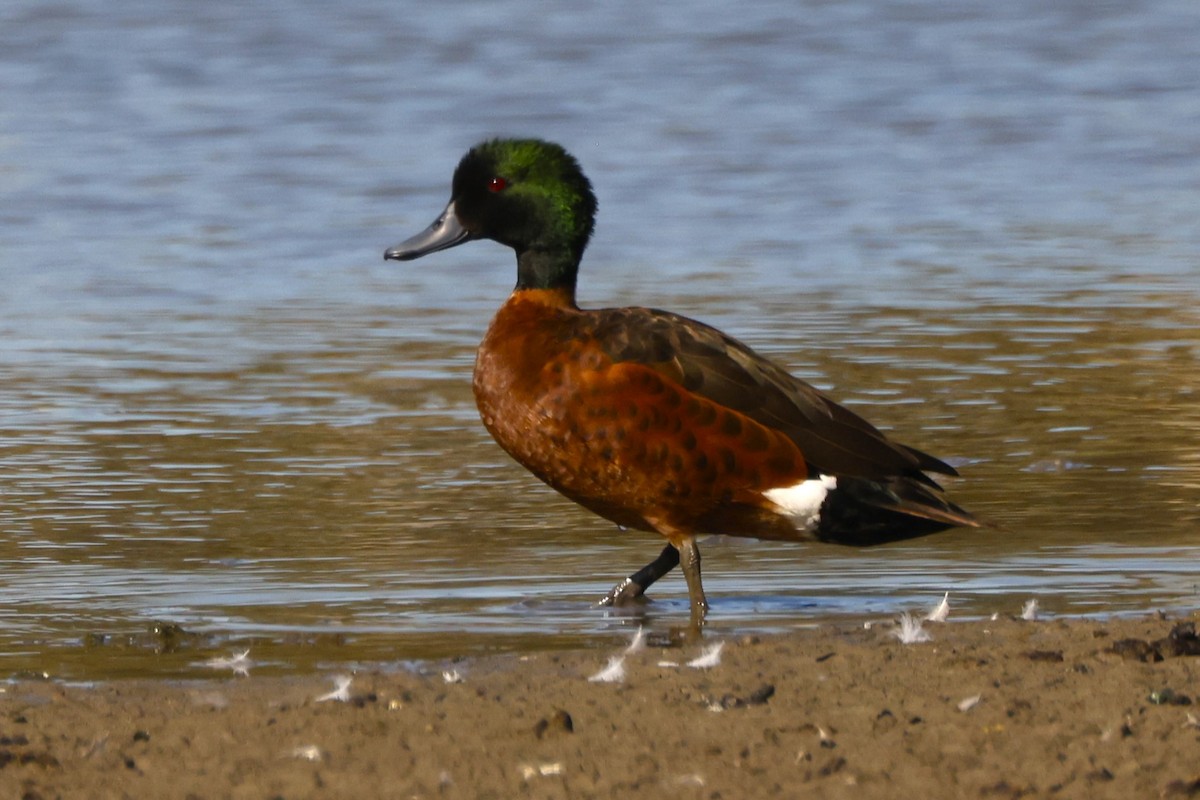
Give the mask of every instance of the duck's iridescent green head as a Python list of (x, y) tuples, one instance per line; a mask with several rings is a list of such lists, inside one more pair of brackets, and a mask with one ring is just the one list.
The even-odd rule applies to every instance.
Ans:
[(425, 231), (386, 251), (385, 259), (410, 260), (475, 239), (489, 238), (515, 249), (518, 261), (518, 289), (574, 289), (579, 262), (592, 232), (597, 203), (590, 185), (575, 159), (557, 144), (535, 139), (495, 139), (475, 146), (463, 157), (454, 173), (450, 203), (433, 224)]

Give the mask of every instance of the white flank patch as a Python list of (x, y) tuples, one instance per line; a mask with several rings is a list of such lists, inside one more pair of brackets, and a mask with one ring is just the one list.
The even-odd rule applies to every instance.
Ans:
[(898, 620), (899, 628), (891, 630), (891, 634), (903, 644), (911, 644), (932, 641), (932, 636), (922, 628), (922, 621), (904, 612)]
[(792, 486), (770, 489), (762, 494), (777, 506), (782, 514), (790, 518), (798, 530), (811, 531), (815, 529), (819, 520), (820, 509), (829, 492), (837, 487), (837, 477), (820, 474), (819, 478), (806, 480)]
[(625, 680), (626, 674), (624, 663), (625, 658), (623, 654), (610, 658), (608, 665), (597, 673), (588, 678), (588, 682), (616, 683), (620, 683)]
[(925, 618), (926, 621), (935, 622), (945, 622), (949, 616), (950, 610), (950, 606), (948, 600), (948, 593), (947, 591), (939, 604), (931, 610)]

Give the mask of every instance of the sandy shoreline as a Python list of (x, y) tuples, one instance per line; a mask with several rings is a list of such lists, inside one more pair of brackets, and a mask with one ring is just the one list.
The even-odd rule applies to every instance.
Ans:
[(620, 650), (488, 657), (422, 671), (354, 674), (345, 699), (317, 700), (337, 688), (333, 675), (281, 678), (239, 677), (203, 682), (120, 681), (89, 687), (33, 682), (9, 683), (0, 695), (0, 797), (38, 798), (110, 797), (247, 798), (356, 797), (788, 797), (1200, 797), (1200, 664), (1186, 626), (1200, 622), (1196, 612), (1188, 617), (1105, 620), (927, 622), (933, 641), (904, 646), (886, 626), (838, 625), (781, 636), (725, 640), (715, 667), (685, 666), (718, 640), (668, 649), (653, 646), (625, 657), (623, 682), (589, 682)]

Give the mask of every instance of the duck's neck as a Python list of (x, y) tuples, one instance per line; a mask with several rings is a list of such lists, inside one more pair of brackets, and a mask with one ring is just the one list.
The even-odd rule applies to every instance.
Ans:
[(578, 257), (568, 252), (558, 252), (531, 249), (520, 252), (517, 257), (518, 275), (516, 290), (553, 290), (565, 292), (571, 304), (574, 304), (575, 288), (579, 261)]
[(555, 314), (565, 311), (577, 312), (578, 308), (573, 292), (566, 289), (524, 289), (517, 287), (497, 315), (502, 316), (508, 313), (517, 313), (523, 317), (528, 317), (531, 313), (536, 316), (546, 313)]

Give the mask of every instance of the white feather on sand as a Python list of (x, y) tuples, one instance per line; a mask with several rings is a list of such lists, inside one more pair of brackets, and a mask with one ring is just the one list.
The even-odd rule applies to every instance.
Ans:
[(964, 699), (957, 704), (957, 707), (960, 712), (966, 712), (978, 705), (982, 698), (982, 695), (976, 695)]
[(715, 667), (720, 664), (720, 654), (725, 642), (719, 642), (703, 650), (701, 655), (688, 662), (686, 666), (697, 669), (707, 669)]
[(1028, 621), (1036, 621), (1038, 618), (1039, 606), (1038, 602), (1035, 598), (1027, 601), (1022, 608), (1021, 619)]
[(352, 677), (348, 676), (334, 676), (335, 690), (316, 698), (314, 702), (325, 702), (329, 701), (346, 702), (350, 699), (349, 688), (352, 682)]
[(626, 676), (626, 671), (624, 665), (625, 655), (618, 655), (610, 658), (608, 664), (601, 670), (588, 678), (588, 682), (615, 683), (619, 683), (624, 681)]
[(931, 635), (923, 629), (921, 621), (905, 612), (899, 617), (898, 622), (899, 627), (892, 630), (891, 635), (895, 637), (903, 644), (911, 644), (932, 641)]
[(205, 665), (214, 669), (231, 669), (235, 675), (248, 676), (253, 663), (248, 657), (250, 650), (246, 649), (240, 653), (235, 654), (230, 657), (216, 657), (205, 662)]
[(950, 612), (950, 606), (948, 600), (948, 592), (946, 592), (940, 603), (933, 608), (925, 618), (926, 621), (935, 622), (944, 622), (948, 619)]

